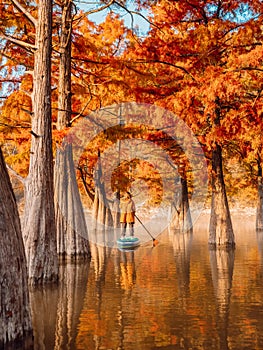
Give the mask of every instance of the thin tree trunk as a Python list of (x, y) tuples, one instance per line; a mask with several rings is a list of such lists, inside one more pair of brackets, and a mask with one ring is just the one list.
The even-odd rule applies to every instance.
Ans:
[(69, 125), (71, 117), (71, 51), (72, 29), (72, 0), (65, 0), (62, 4), (61, 26), (60, 41), (60, 53), (59, 70), (58, 93), (58, 106), (57, 129), (61, 130)]
[(212, 196), (211, 211), (209, 231), (209, 244), (220, 247), (227, 247), (234, 246), (235, 242), (232, 224), (224, 182), (222, 163), (222, 153), (221, 146), (216, 145), (212, 153), (212, 182), (211, 180), (212, 188)]
[[(32, 344), (32, 324), (30, 312), (29, 299), (27, 280), (27, 273), (26, 260), (18, 210), (11, 184), (4, 161), (1, 150), (0, 151), (0, 282), (1, 286), (0, 293), (0, 349), (4, 348), (4, 344), (13, 341), (22, 343), (27, 336)], [(23, 349), (29, 348), (30, 341), (28, 345), (24, 344)]]
[(178, 230), (182, 232), (192, 231), (192, 222), (190, 208), (189, 204), (188, 191), (187, 180), (183, 178), (181, 178), (181, 190), (179, 194), (172, 204), (171, 213), (171, 229)]
[[(57, 248), (59, 255), (65, 258), (90, 257), (90, 250), (88, 240), (88, 233), (82, 204), (78, 188), (74, 166), (72, 148), (70, 145), (65, 145), (63, 149), (57, 149), (55, 168), (54, 172), (55, 178), (55, 212), (57, 236)], [(71, 113), (71, 49), (72, 17), (72, 4), (71, 0), (65, 0), (62, 4), (62, 20), (60, 38), (60, 57), (59, 70), (58, 97), (58, 106), (57, 129), (62, 130), (70, 125)]]
[(112, 208), (112, 215), (113, 225), (114, 229), (116, 229), (120, 228), (120, 192), (118, 191), (113, 201)]
[(80, 257), (85, 258), (90, 256), (90, 253), (86, 223), (76, 178), (71, 145), (67, 144), (63, 149), (57, 149), (55, 170), (55, 201), (57, 233), (57, 250), (59, 255), (64, 258), (75, 258)]
[(36, 29), (36, 46), (34, 72), (33, 92), (32, 101), (33, 105), (32, 126), (32, 134), (30, 158), (29, 174), (25, 184), (25, 203), (23, 229), (28, 268), (29, 280), (29, 284), (40, 284), (44, 282), (53, 282), (58, 280), (58, 265), (56, 247), (56, 236), (53, 187), (53, 165), (52, 148), (51, 119), (51, 87), (50, 83), (51, 71), (52, 5), (52, 0), (40, 0), (38, 3), (38, 17)]
[(102, 175), (102, 171), (100, 159), (100, 151), (98, 154), (98, 170), (96, 171), (95, 178), (95, 196), (93, 206), (93, 216), (94, 220), (103, 225), (105, 225), (108, 227), (113, 227), (113, 219), (110, 207), (109, 208), (109, 203), (106, 197), (106, 194), (104, 184), (101, 180)]
[(258, 178), (257, 176), (258, 184), (258, 193), (257, 202), (256, 221), (256, 230), (261, 231), (259, 230), (263, 230), (263, 185), (262, 168), (260, 162), (260, 160), (258, 160)]

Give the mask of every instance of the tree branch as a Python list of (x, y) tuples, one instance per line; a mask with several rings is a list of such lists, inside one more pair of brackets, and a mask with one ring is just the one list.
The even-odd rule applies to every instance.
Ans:
[(135, 63), (157, 63), (161, 64), (168, 65), (181, 70), (191, 77), (195, 82), (195, 79), (192, 74), (183, 67), (169, 62), (163, 61), (157, 59), (155, 60), (141, 60), (133, 62)]
[(23, 6), (16, 0), (11, 0), (11, 1), (16, 8), (23, 13), (28, 20), (35, 26), (36, 26), (37, 22), (37, 21)]
[(80, 117), (84, 115), (83, 114), (86, 108), (91, 101), (92, 99), (92, 95), (91, 95), (89, 100), (84, 106), (81, 111), (81, 112), (78, 113), (75, 117), (70, 120), (69, 124), (72, 125), (73, 122)]
[(8, 41), (9, 41), (19, 46), (20, 47), (25, 49), (31, 52), (35, 50), (36, 48), (35, 46), (29, 43), (27, 43), (21, 40), (13, 38), (13, 37), (5, 35), (6, 34), (0, 33), (0, 36), (7, 40)]
[(15, 171), (7, 164), (6, 165), (6, 166), (9, 172), (14, 176), (24, 185), (25, 185), (25, 181), (27, 181)]
[(160, 27), (157, 26), (157, 25), (150, 21), (143, 15), (140, 12), (128, 10), (125, 6), (120, 3), (116, 1), (115, 2), (116, 4), (130, 14), (132, 23), (131, 23), (132, 25), (131, 26), (133, 31), (133, 23), (134, 21), (133, 16), (134, 14), (139, 16), (143, 18), (146, 22), (155, 27), (162, 32), (163, 32)]
[(110, 0), (109, 3), (106, 4), (96, 9), (84, 12), (81, 16), (73, 20), (76, 21), (81, 20), (82, 18), (91, 14), (96, 13), (102, 11), (112, 5), (115, 1), (116, 0)]

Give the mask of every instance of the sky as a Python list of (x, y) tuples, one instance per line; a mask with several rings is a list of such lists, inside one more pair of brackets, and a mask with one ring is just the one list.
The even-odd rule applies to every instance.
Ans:
[[(133, 14), (133, 24), (132, 21), (132, 17), (130, 13), (123, 9), (115, 5), (114, 7), (110, 7), (102, 11), (88, 15), (88, 18), (92, 21), (99, 24), (99, 23), (103, 22), (106, 16), (110, 11), (114, 11), (114, 12), (119, 14), (121, 19), (123, 19), (125, 24), (129, 27), (133, 26), (137, 29), (138, 33), (142, 35), (142, 36), (146, 35), (149, 29), (149, 23), (141, 16), (147, 17), (148, 14), (146, 10), (140, 11), (141, 15), (137, 14)], [(101, 6), (101, 1), (78, 1), (76, 2), (78, 9), (82, 9), (84, 11), (88, 11), (97, 8)], [(127, 1), (127, 7), (129, 11), (137, 11), (133, 1)]]

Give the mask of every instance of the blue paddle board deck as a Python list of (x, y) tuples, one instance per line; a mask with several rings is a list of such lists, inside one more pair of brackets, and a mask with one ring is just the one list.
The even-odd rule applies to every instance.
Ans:
[(117, 239), (117, 244), (119, 248), (128, 249), (134, 248), (139, 246), (140, 245), (140, 241), (139, 238), (135, 237), (134, 237), (129, 236), (125, 237)]

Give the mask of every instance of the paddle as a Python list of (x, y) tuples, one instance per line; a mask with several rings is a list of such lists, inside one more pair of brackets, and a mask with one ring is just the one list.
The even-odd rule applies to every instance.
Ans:
[(158, 242), (152, 235), (142, 222), (139, 217), (135, 214), (135, 216), (140, 223), (146, 231), (150, 236), (151, 237), (153, 241), (153, 245), (155, 246)]

